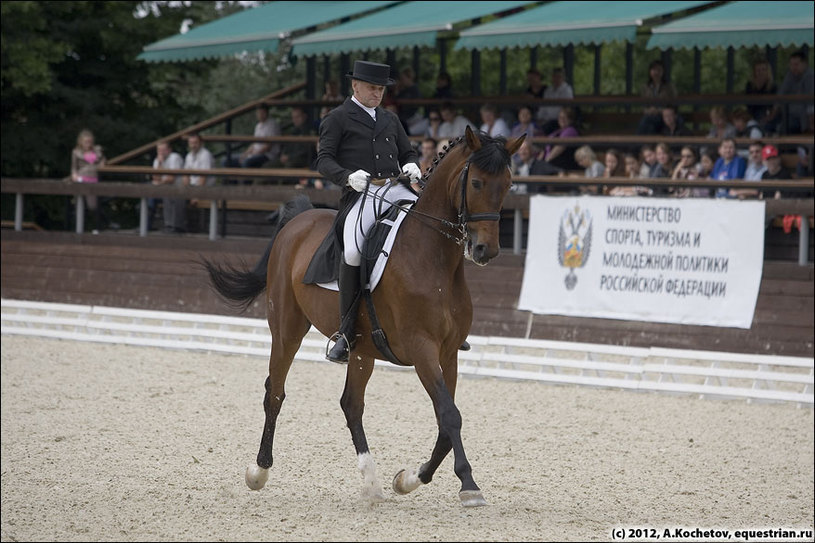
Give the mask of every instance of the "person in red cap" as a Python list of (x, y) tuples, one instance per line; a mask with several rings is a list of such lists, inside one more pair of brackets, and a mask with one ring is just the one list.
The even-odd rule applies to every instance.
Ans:
[(355, 341), (355, 324), (360, 299), (361, 283), (360, 273), (361, 249), (367, 233), (375, 221), (375, 208), (387, 210), (392, 202), (406, 199), (415, 200), (418, 194), (402, 183), (386, 183), (381, 186), (369, 185), (370, 178), (389, 178), (394, 180), (404, 173), (413, 183), (421, 177), (417, 155), (397, 115), (380, 106), (387, 88), (396, 82), (390, 78), (390, 65), (357, 60), (352, 73), (346, 74), (352, 81), (353, 95), (325, 116), (320, 125), (319, 146), (316, 168), (328, 180), (338, 185), (343, 191), (335, 224), (313, 258), (304, 278), (304, 283), (329, 283), (337, 278), (340, 295), (340, 329), (333, 337), (335, 344), (326, 355), (327, 360), (346, 364)]
[[(762, 180), (787, 180), (792, 179), (791, 173), (782, 166), (778, 150), (775, 146), (767, 144), (762, 148), (762, 160), (767, 170), (762, 175)], [(764, 191), (764, 198), (776, 197), (777, 198), (781, 196), (781, 191)]]

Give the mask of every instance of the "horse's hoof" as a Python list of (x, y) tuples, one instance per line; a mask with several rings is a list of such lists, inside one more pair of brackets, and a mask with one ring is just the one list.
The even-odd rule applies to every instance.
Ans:
[(387, 501), (387, 498), (381, 488), (371, 486), (363, 488), (362, 495), (364, 500), (371, 504), (382, 503)]
[(418, 488), (422, 483), (418, 476), (418, 472), (415, 468), (409, 471), (402, 469), (394, 477), (392, 485), (394, 492), (401, 495), (407, 494)]
[(252, 490), (261, 490), (267, 482), (269, 469), (265, 469), (255, 465), (251, 465), (247, 467), (245, 475), (245, 480), (248, 487)]
[(465, 491), (460, 491), (459, 496), (463, 507), (477, 507), (489, 505), (484, 498), (482, 492), (479, 490), (463, 490)]

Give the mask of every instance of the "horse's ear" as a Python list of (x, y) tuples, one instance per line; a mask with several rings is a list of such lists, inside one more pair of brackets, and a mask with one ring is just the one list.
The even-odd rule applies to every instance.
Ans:
[(478, 151), (481, 147), (481, 142), (477, 135), (473, 131), (468, 124), (465, 131), (465, 134), (468, 146), (473, 152)]
[(515, 153), (520, 147), (524, 141), (527, 135), (525, 132), (524, 134), (517, 138), (513, 140), (508, 140), (505, 146), (505, 148), (508, 152), (510, 156), (515, 154)]

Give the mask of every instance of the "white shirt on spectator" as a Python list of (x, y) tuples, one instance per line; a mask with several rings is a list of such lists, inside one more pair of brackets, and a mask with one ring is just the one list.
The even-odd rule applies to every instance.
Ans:
[(491, 128), (485, 123), (481, 126), (480, 130), (487, 133), (492, 137), (497, 137), (502, 136), (506, 138), (510, 137), (511, 131), (506, 123), (501, 117), (496, 118)]
[(762, 164), (756, 164), (752, 162), (748, 162), (745, 172), (744, 176), (744, 180), (749, 181), (761, 181), (763, 173), (768, 169)]
[[(197, 153), (189, 152), (186, 156), (184, 163), (184, 169), (212, 169), (214, 161), (211, 153), (205, 147), (200, 147)], [(203, 176), (195, 175), (190, 175), (190, 181), (191, 185), (200, 186), (204, 184), (204, 180)], [(215, 184), (215, 176), (207, 176), (205, 181), (207, 186), (211, 186)]]
[[(153, 168), (179, 169), (179, 170), (184, 168), (184, 160), (179, 153), (171, 152), (163, 163), (162, 163), (157, 155), (153, 162)], [(174, 177), (174, 185), (178, 186), (182, 186), (182, 175), (178, 175)]]
[[(254, 136), (259, 137), (270, 137), (282, 135), (278, 122), (269, 116), (265, 121), (256, 123), (254, 132)], [(270, 161), (276, 159), (280, 152), (280, 144), (271, 144), (265, 154)], [(252, 144), (250, 155), (256, 155), (261, 153), (263, 148), (266, 144), (262, 142), (256, 142)]]
[(452, 122), (442, 122), (439, 128), (438, 133), (439, 139), (443, 140), (446, 139), (453, 139), (465, 134), (466, 128), (468, 126), (473, 127), (472, 123), (465, 117), (461, 115), (457, 115)]
[[(565, 80), (561, 85), (556, 88), (547, 85), (543, 96), (544, 100), (549, 99), (570, 99), (574, 98), (573, 89)], [(552, 120), (556, 120), (563, 105), (554, 105), (552, 106), (539, 106), (537, 113), (537, 118), (539, 122), (546, 122)]]

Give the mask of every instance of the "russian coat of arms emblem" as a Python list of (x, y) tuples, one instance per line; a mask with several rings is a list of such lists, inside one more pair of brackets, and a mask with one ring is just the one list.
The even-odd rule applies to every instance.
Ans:
[(577, 282), (577, 277), (573, 270), (584, 267), (589, 258), (591, 246), (592, 232), (592, 221), (591, 214), (586, 210), (581, 211), (578, 204), (572, 209), (568, 209), (561, 218), (558, 239), (558, 260), (561, 266), (569, 268), (569, 272), (565, 278), (565, 284), (568, 290), (573, 290)]

